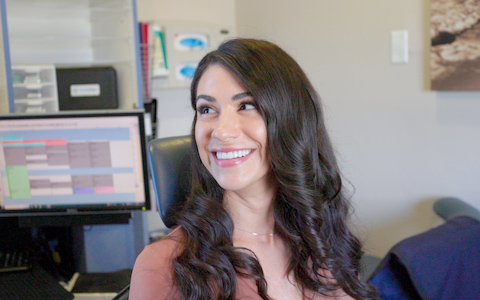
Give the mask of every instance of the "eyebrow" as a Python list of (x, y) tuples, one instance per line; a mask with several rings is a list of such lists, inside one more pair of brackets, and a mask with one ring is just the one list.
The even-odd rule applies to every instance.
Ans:
[(251, 97), (252, 95), (252, 93), (250, 92), (244, 92), (233, 96), (232, 99), (233, 100), (235, 101), (238, 100), (248, 97)]
[[(234, 101), (240, 100), (247, 97), (251, 97), (253, 93), (249, 92), (243, 92), (233, 96), (232, 99)], [(203, 99), (209, 102), (216, 102), (216, 100), (214, 97), (207, 95), (201, 94), (199, 95), (198, 95), (196, 99), (197, 101), (201, 99)]]
[(196, 98), (197, 103), (199, 101), (197, 100), (203, 99), (209, 102), (215, 102), (216, 100), (215, 98), (207, 95), (201, 94), (202, 95), (198, 95)]

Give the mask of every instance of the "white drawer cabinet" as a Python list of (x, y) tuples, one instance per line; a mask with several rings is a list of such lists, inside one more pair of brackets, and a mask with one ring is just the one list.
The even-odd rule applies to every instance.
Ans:
[[(3, 19), (2, 30), (3, 36), (8, 38), (3, 50), (9, 54), (4, 56), (9, 59), (10, 66), (23, 65), (53, 65), (57, 68), (97, 67), (110, 66), (114, 68), (117, 74), (117, 80), (119, 104), (119, 109), (143, 108), (141, 85), (140, 59), (138, 45), (138, 28), (136, 14), (136, 0), (0, 0), (0, 7)], [(11, 112), (13, 107), (20, 109), (26, 102), (40, 95), (41, 99), (47, 98), (50, 89), (46, 83), (36, 90), (18, 85), (12, 67), (9, 86), (12, 91), (9, 101)], [(23, 101), (17, 101), (20, 96)]]
[(12, 82), (14, 94), (14, 102), (15, 112), (20, 113), (36, 113), (53, 112), (58, 111), (58, 102), (55, 65), (14, 65), (12, 68)]

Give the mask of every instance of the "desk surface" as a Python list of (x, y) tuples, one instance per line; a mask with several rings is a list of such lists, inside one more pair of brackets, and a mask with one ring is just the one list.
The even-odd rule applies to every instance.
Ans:
[(0, 273), (0, 299), (19, 300), (27, 299), (46, 300), (56, 299), (57, 300), (111, 300), (119, 292), (129, 284), (132, 270), (128, 269), (110, 273), (84, 273), (75, 275), (66, 287), (62, 286), (54, 277), (43, 269), (38, 264), (34, 263), (33, 268), (27, 271), (11, 272)]
[(120, 292), (124, 288), (129, 285), (132, 271), (131, 269), (126, 269), (115, 272), (103, 273), (82, 273), (78, 275), (71, 291), (75, 294), (95, 294), (114, 293), (114, 295)]
[(34, 263), (32, 269), (27, 271), (9, 272), (0, 273), (0, 299), (18, 300), (29, 299), (48, 300), (52, 299), (65, 300), (69, 300), (74, 299), (74, 295), (66, 290), (56, 279), (37, 264)]

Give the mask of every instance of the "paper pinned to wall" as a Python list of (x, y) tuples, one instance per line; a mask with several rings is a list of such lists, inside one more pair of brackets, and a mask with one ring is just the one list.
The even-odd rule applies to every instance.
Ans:
[(208, 34), (200, 33), (180, 33), (175, 35), (174, 40), (174, 49), (180, 51), (201, 51), (206, 49), (210, 47), (209, 39)]
[(231, 38), (233, 30), (219, 26), (208, 24), (193, 22), (165, 22), (162, 26), (165, 37), (165, 51), (168, 64), (168, 75), (164, 81), (160, 82), (159, 86), (163, 88), (179, 88), (188, 87), (193, 77), (194, 72), (199, 62), (207, 53), (216, 49), (225, 40)]
[(152, 67), (153, 77), (166, 76), (168, 75), (168, 70), (167, 72), (168, 66), (166, 57), (165, 46), (165, 38), (164, 33), (162, 29), (159, 25), (155, 24), (154, 23), (153, 28), (154, 37), (153, 35), (153, 58)]
[(193, 79), (194, 73), (197, 67), (198, 63), (199, 62), (188, 62), (186, 63), (181, 63), (176, 66), (175, 77), (179, 80), (188, 82)]

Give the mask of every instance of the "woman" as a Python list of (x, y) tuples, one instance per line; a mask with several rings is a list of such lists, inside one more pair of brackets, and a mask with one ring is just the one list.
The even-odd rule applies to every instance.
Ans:
[(301, 68), (288, 54), (270, 42), (250, 39), (236, 39), (228, 41), (202, 59), (197, 68), (191, 86), (191, 104), (196, 111), (192, 131), (192, 145), (195, 154), (192, 192), (178, 220), (179, 226), (164, 239), (146, 247), (137, 259), (132, 276), (130, 299), (365, 299), (376, 298), (374, 290), (359, 280), (361, 245), (346, 226), (349, 206), (342, 193), (342, 184), (332, 148), (325, 127), (318, 96)]

